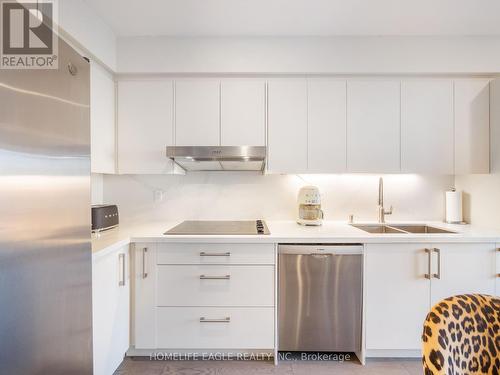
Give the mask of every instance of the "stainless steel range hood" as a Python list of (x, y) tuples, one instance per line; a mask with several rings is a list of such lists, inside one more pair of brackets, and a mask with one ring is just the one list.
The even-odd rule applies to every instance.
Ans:
[(186, 171), (264, 171), (266, 154), (266, 146), (167, 146), (166, 151), (167, 157), (171, 159), (178, 165)]

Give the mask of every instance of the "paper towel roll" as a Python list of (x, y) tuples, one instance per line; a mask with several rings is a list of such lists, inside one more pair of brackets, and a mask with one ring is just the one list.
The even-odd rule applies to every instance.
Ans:
[(454, 189), (451, 191), (446, 191), (446, 223), (463, 223), (462, 206), (462, 191), (455, 191)]

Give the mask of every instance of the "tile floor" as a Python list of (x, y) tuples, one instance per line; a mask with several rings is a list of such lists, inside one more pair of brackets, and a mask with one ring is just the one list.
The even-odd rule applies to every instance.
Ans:
[(263, 361), (151, 361), (145, 357), (137, 357), (135, 358), (126, 358), (114, 375), (236, 375), (271, 374), (296, 375), (381, 375), (422, 375), (422, 369), (420, 360), (409, 359), (405, 360), (371, 359), (365, 366), (361, 366), (357, 361), (345, 362), (281, 361), (278, 367), (271, 362)]

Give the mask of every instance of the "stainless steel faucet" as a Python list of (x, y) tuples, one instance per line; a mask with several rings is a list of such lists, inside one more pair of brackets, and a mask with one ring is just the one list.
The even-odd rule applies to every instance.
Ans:
[(384, 207), (384, 194), (383, 183), (383, 179), (381, 176), (379, 179), (379, 188), (378, 209), (378, 222), (381, 223), (385, 223), (385, 215), (391, 215), (393, 211), (393, 209), (392, 204), (389, 211), (386, 211)]

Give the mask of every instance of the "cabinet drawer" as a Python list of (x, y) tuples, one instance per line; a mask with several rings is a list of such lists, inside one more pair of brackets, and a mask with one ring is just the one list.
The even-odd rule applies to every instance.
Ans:
[(274, 264), (274, 244), (249, 244), (203, 243), (177, 243), (175, 244), (161, 245), (158, 247), (157, 264), (270, 264)]
[(274, 308), (243, 308), (199, 307), (158, 307), (157, 312), (157, 344), (159, 349), (269, 349), (274, 347)]
[(274, 266), (270, 265), (258, 266), (250, 266), (236, 265), (232, 266), (216, 265), (158, 265), (157, 298), (158, 306), (274, 306)]

